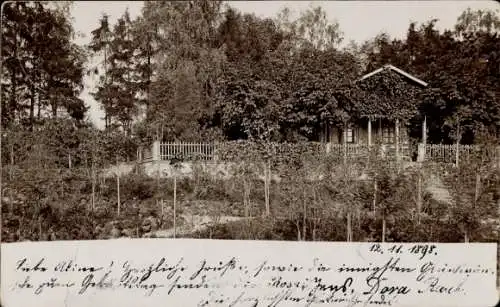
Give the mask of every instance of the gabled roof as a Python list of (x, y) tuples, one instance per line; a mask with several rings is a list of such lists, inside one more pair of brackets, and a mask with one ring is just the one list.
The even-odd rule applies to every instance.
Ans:
[(429, 84), (415, 77), (392, 65), (388, 64), (384, 66), (380, 68), (365, 75), (358, 80), (359, 81), (366, 79), (385, 70), (391, 70), (415, 82), (425, 87)]

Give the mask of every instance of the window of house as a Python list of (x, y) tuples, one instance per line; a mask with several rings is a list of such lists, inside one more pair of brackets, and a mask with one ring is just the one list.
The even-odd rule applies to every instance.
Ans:
[(383, 143), (386, 144), (390, 144), (394, 143), (395, 139), (395, 128), (393, 127), (383, 127), (382, 130), (382, 135)]
[(347, 144), (348, 143), (354, 143), (354, 129), (352, 128), (348, 128), (344, 130), (343, 136), (345, 139)]

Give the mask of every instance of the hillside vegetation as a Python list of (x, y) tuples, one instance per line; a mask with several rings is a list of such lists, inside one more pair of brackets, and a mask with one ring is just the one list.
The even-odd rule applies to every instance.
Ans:
[[(156, 230), (188, 225), (189, 216), (240, 216), (246, 219), (199, 230), (197, 236), (315, 240), (490, 241), (498, 238), (493, 221), (498, 221), (498, 170), (491, 161), (470, 161), (457, 167), (438, 171), (436, 165), (408, 168), (370, 156), (347, 161), (336, 155), (321, 155), (309, 148), (326, 124), (341, 127), (366, 115), (383, 115), (410, 128), (412, 142), (419, 142), (423, 118), (427, 118), (429, 143), (497, 145), (500, 138), (499, 62), (500, 20), (497, 12), (464, 10), (453, 28), (439, 32), (434, 21), (409, 25), (405, 39), (393, 39), (384, 33), (364, 43), (342, 48), (342, 25), (330, 21), (323, 8), (311, 6), (294, 19), (286, 9), (274, 18), (262, 18), (224, 6), (221, 1), (146, 1), (140, 15), (134, 19), (126, 12), (113, 24), (105, 13), (92, 29), (88, 46), (77, 46), (71, 16), (71, 2), (9, 2), (2, 11), (2, 149), (2, 241), (97, 238), (154, 235)], [(231, 180), (211, 177), (198, 171), (193, 179), (168, 179), (146, 178), (138, 165), (132, 174), (119, 178), (105, 178), (103, 171), (118, 163), (135, 161), (142, 147), (150, 147), (153, 140), (193, 142), (245, 140), (237, 150), (224, 149), (222, 160), (239, 161)], [(415, 90), (397, 74), (380, 74), (361, 84), (355, 83), (361, 76), (388, 63), (398, 67), (429, 83), (425, 89)], [(104, 130), (100, 130), (87, 120), (89, 103), (81, 99), (85, 76), (94, 77), (94, 86), (89, 90), (104, 112)], [(298, 147), (282, 153), (267, 150), (265, 144), (276, 141)], [(249, 167), (265, 178), (274, 173), (284, 179), (279, 182), (257, 178)], [(439, 186), (428, 194), (426, 186)], [(246, 145), (251, 143), (264, 144), (257, 148)], [(446, 199), (436, 195), (445, 190)]]
[[(110, 238), (124, 236), (131, 237), (156, 236), (160, 229), (172, 236), (172, 228), (184, 229), (183, 236), (235, 239), (325, 240), (360, 241), (432, 241), (441, 242), (480, 241), (497, 241), (499, 233), (500, 172), (493, 162), (484, 163), (478, 159), (457, 168), (452, 165), (427, 163), (406, 165), (392, 160), (380, 158), (375, 154), (346, 161), (342, 158), (315, 152), (305, 143), (299, 150), (280, 155), (266, 155), (261, 146), (247, 146), (247, 152), (240, 155), (241, 162), (231, 169), (232, 179), (218, 178), (200, 171), (195, 162), (193, 168), (195, 172), (193, 178), (151, 178), (142, 174), (139, 165), (133, 173), (119, 178), (92, 177), (92, 170), (88, 168), (51, 168), (35, 167), (24, 169), (8, 166), (3, 173), (2, 241)], [(270, 179), (271, 175), (259, 178), (251, 168), (262, 174), (279, 174), (282, 179), (278, 182)], [(193, 226), (195, 219), (208, 223), (203, 228)], [(437, 188), (447, 192), (446, 198), (440, 198)], [(233, 217), (233, 221), (223, 223), (226, 217)]]

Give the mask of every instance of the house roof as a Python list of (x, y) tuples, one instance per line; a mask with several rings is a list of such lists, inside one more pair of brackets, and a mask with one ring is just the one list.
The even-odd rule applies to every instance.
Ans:
[(384, 66), (365, 75), (361, 77), (358, 81), (364, 80), (385, 70), (391, 70), (415, 82), (425, 87), (429, 84), (425, 82), (400, 69), (392, 65), (388, 64)]

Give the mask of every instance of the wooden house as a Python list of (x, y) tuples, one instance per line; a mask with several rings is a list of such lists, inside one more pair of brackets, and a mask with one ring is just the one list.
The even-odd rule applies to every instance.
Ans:
[[(383, 106), (370, 111), (360, 110), (356, 116), (351, 117), (351, 121), (338, 125), (323, 124), (320, 136), (320, 141), (333, 144), (340, 144), (377, 145), (382, 145), (390, 149), (394, 149), (399, 146), (403, 150), (408, 146), (409, 142), (408, 121), (402, 118), (390, 116), (388, 111), (384, 110), (385, 103), (379, 104)], [(388, 74), (397, 74), (402, 81), (408, 83), (408, 87), (415, 88), (417, 92), (423, 88), (427, 87), (427, 83), (392, 65), (386, 65), (361, 77), (357, 82), (362, 82), (383, 73)], [(385, 95), (383, 91), (379, 91), (378, 96), (385, 96), (384, 99), (391, 99), (391, 95)], [(425, 132), (422, 137), (425, 138)]]

